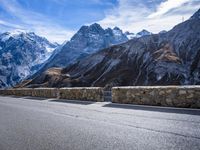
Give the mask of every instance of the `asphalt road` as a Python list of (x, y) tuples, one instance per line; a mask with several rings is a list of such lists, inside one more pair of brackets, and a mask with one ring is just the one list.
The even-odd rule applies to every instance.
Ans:
[(100, 103), (73, 101), (63, 101), (63, 102), (51, 99), (46, 99), (26, 97), (22, 98), (12, 97), (0, 97), (0, 150), (97, 150), (101, 150), (105, 149), (114, 150), (124, 150), (128, 149), (132, 150), (136, 149), (141, 150), (145, 149), (148, 150), (168, 150), (173, 149), (182, 150), (200, 150), (200, 110), (167, 108), (129, 105), (112, 104), (108, 102)]

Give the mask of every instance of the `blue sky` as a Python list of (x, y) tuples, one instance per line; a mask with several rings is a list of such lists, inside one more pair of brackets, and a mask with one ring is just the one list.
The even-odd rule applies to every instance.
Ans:
[(45, 37), (51, 41), (55, 41), (61, 43), (65, 41), (70, 39), (73, 34), (83, 25), (87, 25), (91, 24), (95, 22), (99, 23), (103, 28), (118, 26), (124, 31), (129, 31), (135, 33), (143, 29), (146, 29), (154, 33), (156, 33), (162, 30), (169, 30), (175, 25), (181, 22), (182, 18), (187, 19), (196, 11), (200, 8), (200, 0), (0, 0), (0, 32), (15, 30), (23, 30), (32, 31), (40, 35)]

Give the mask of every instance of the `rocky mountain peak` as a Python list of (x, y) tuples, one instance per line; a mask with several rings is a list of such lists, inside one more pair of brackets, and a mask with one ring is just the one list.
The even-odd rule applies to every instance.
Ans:
[(53, 47), (59, 46), (58, 45), (51, 43), (45, 38), (37, 35), (33, 32), (28, 32), (21, 30), (23, 31), (19, 30), (15, 30), (13, 31), (7, 32), (0, 34), (0, 39), (2, 42), (6, 42), (8, 40), (13, 40), (20, 41), (18, 40), (26, 41), (30, 41), (28, 42), (34, 41), (44, 45), (45, 47), (45, 45), (49, 45)]
[(87, 25), (82, 26), (78, 31), (72, 38), (72, 40), (73, 40), (78, 37), (82, 35), (83, 36), (88, 36), (90, 34), (100, 34), (104, 32), (104, 30), (99, 24), (95, 23), (89, 26), (85, 26)]
[(149, 35), (153, 34), (145, 29), (143, 29), (143, 30), (137, 33), (136, 36), (136, 37), (140, 37), (148, 35)]
[(128, 31), (126, 31), (125, 34), (126, 35), (128, 39), (133, 39), (135, 36), (135, 34)]
[(95, 23), (89, 26), (89, 31), (91, 32), (100, 33), (104, 32), (104, 30), (99, 24)]
[(159, 32), (159, 34), (163, 34), (167, 32), (166, 30), (163, 30)]
[(119, 33), (120, 37), (123, 33), (123, 31), (118, 27), (114, 27), (112, 30), (113, 33), (117, 33), (117, 36)]
[(120, 31), (122, 30), (118, 27), (114, 27), (113, 30), (120, 30)]
[(99, 25), (101, 24), (95, 23), (91, 24), (89, 27), (93, 28), (97, 28), (101, 29), (103, 28)]
[(56, 47), (58, 45), (54, 45), (54, 44), (49, 42), (46, 38), (41, 37), (32, 32), (14, 31), (12, 32), (6, 32), (1, 34), (0, 37), (0, 74), (1, 78), (0, 81), (0, 87), (11, 86), (15, 85), (15, 84), (33, 73), (35, 73), (50, 56), (52, 52)]
[(149, 35), (153, 34), (145, 29), (143, 29), (143, 30), (135, 34), (127, 31), (126, 30), (125, 35), (126, 35), (128, 39), (139, 38), (143, 36)]
[(95, 23), (88, 26), (85, 25), (80, 28), (77, 33), (73, 36), (69, 42), (67, 42), (60, 47), (59, 46), (59, 50), (56, 50), (46, 63), (43, 68), (38, 72), (42, 72), (52, 67), (65, 67), (72, 64), (79, 60), (84, 58), (89, 55), (98, 51), (102, 49), (110, 47), (110, 46), (122, 43), (128, 41), (128, 39), (124, 33), (123, 34), (122, 30), (116, 27), (115, 30), (110, 28), (104, 29), (97, 23)]
[(145, 29), (141, 30), (143, 31), (138, 32), (138, 34), (143, 33), (148, 34), (152, 33), (150, 32)]

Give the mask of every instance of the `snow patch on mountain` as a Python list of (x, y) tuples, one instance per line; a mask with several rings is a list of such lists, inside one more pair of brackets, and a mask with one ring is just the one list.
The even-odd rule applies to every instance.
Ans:
[(119, 37), (121, 37), (123, 33), (122, 30), (117, 27), (115, 27), (114, 29), (113, 27), (113, 32), (114, 36)]
[(127, 31), (126, 30), (125, 35), (126, 35), (128, 39), (139, 38), (143, 36), (149, 35), (153, 34), (152, 33), (144, 29), (143, 30), (135, 34)]
[(125, 34), (129, 40), (134, 38), (135, 36), (135, 34), (127, 31), (126, 30)]
[(139, 38), (143, 36), (151, 35), (152, 33), (144, 29), (143, 30), (137, 33), (135, 37)]

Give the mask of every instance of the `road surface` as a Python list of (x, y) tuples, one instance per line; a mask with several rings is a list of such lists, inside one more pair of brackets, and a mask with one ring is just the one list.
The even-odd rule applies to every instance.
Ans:
[(200, 110), (167, 108), (145, 106), (127, 105), (114, 104), (107, 102), (92, 102), (70, 101), (62, 101), (51, 99), (47, 99), (27, 97), (0, 97), (0, 150), (97, 150), (101, 150), (105, 149), (114, 150), (166, 150), (175, 149), (182, 150), (200, 150)]

